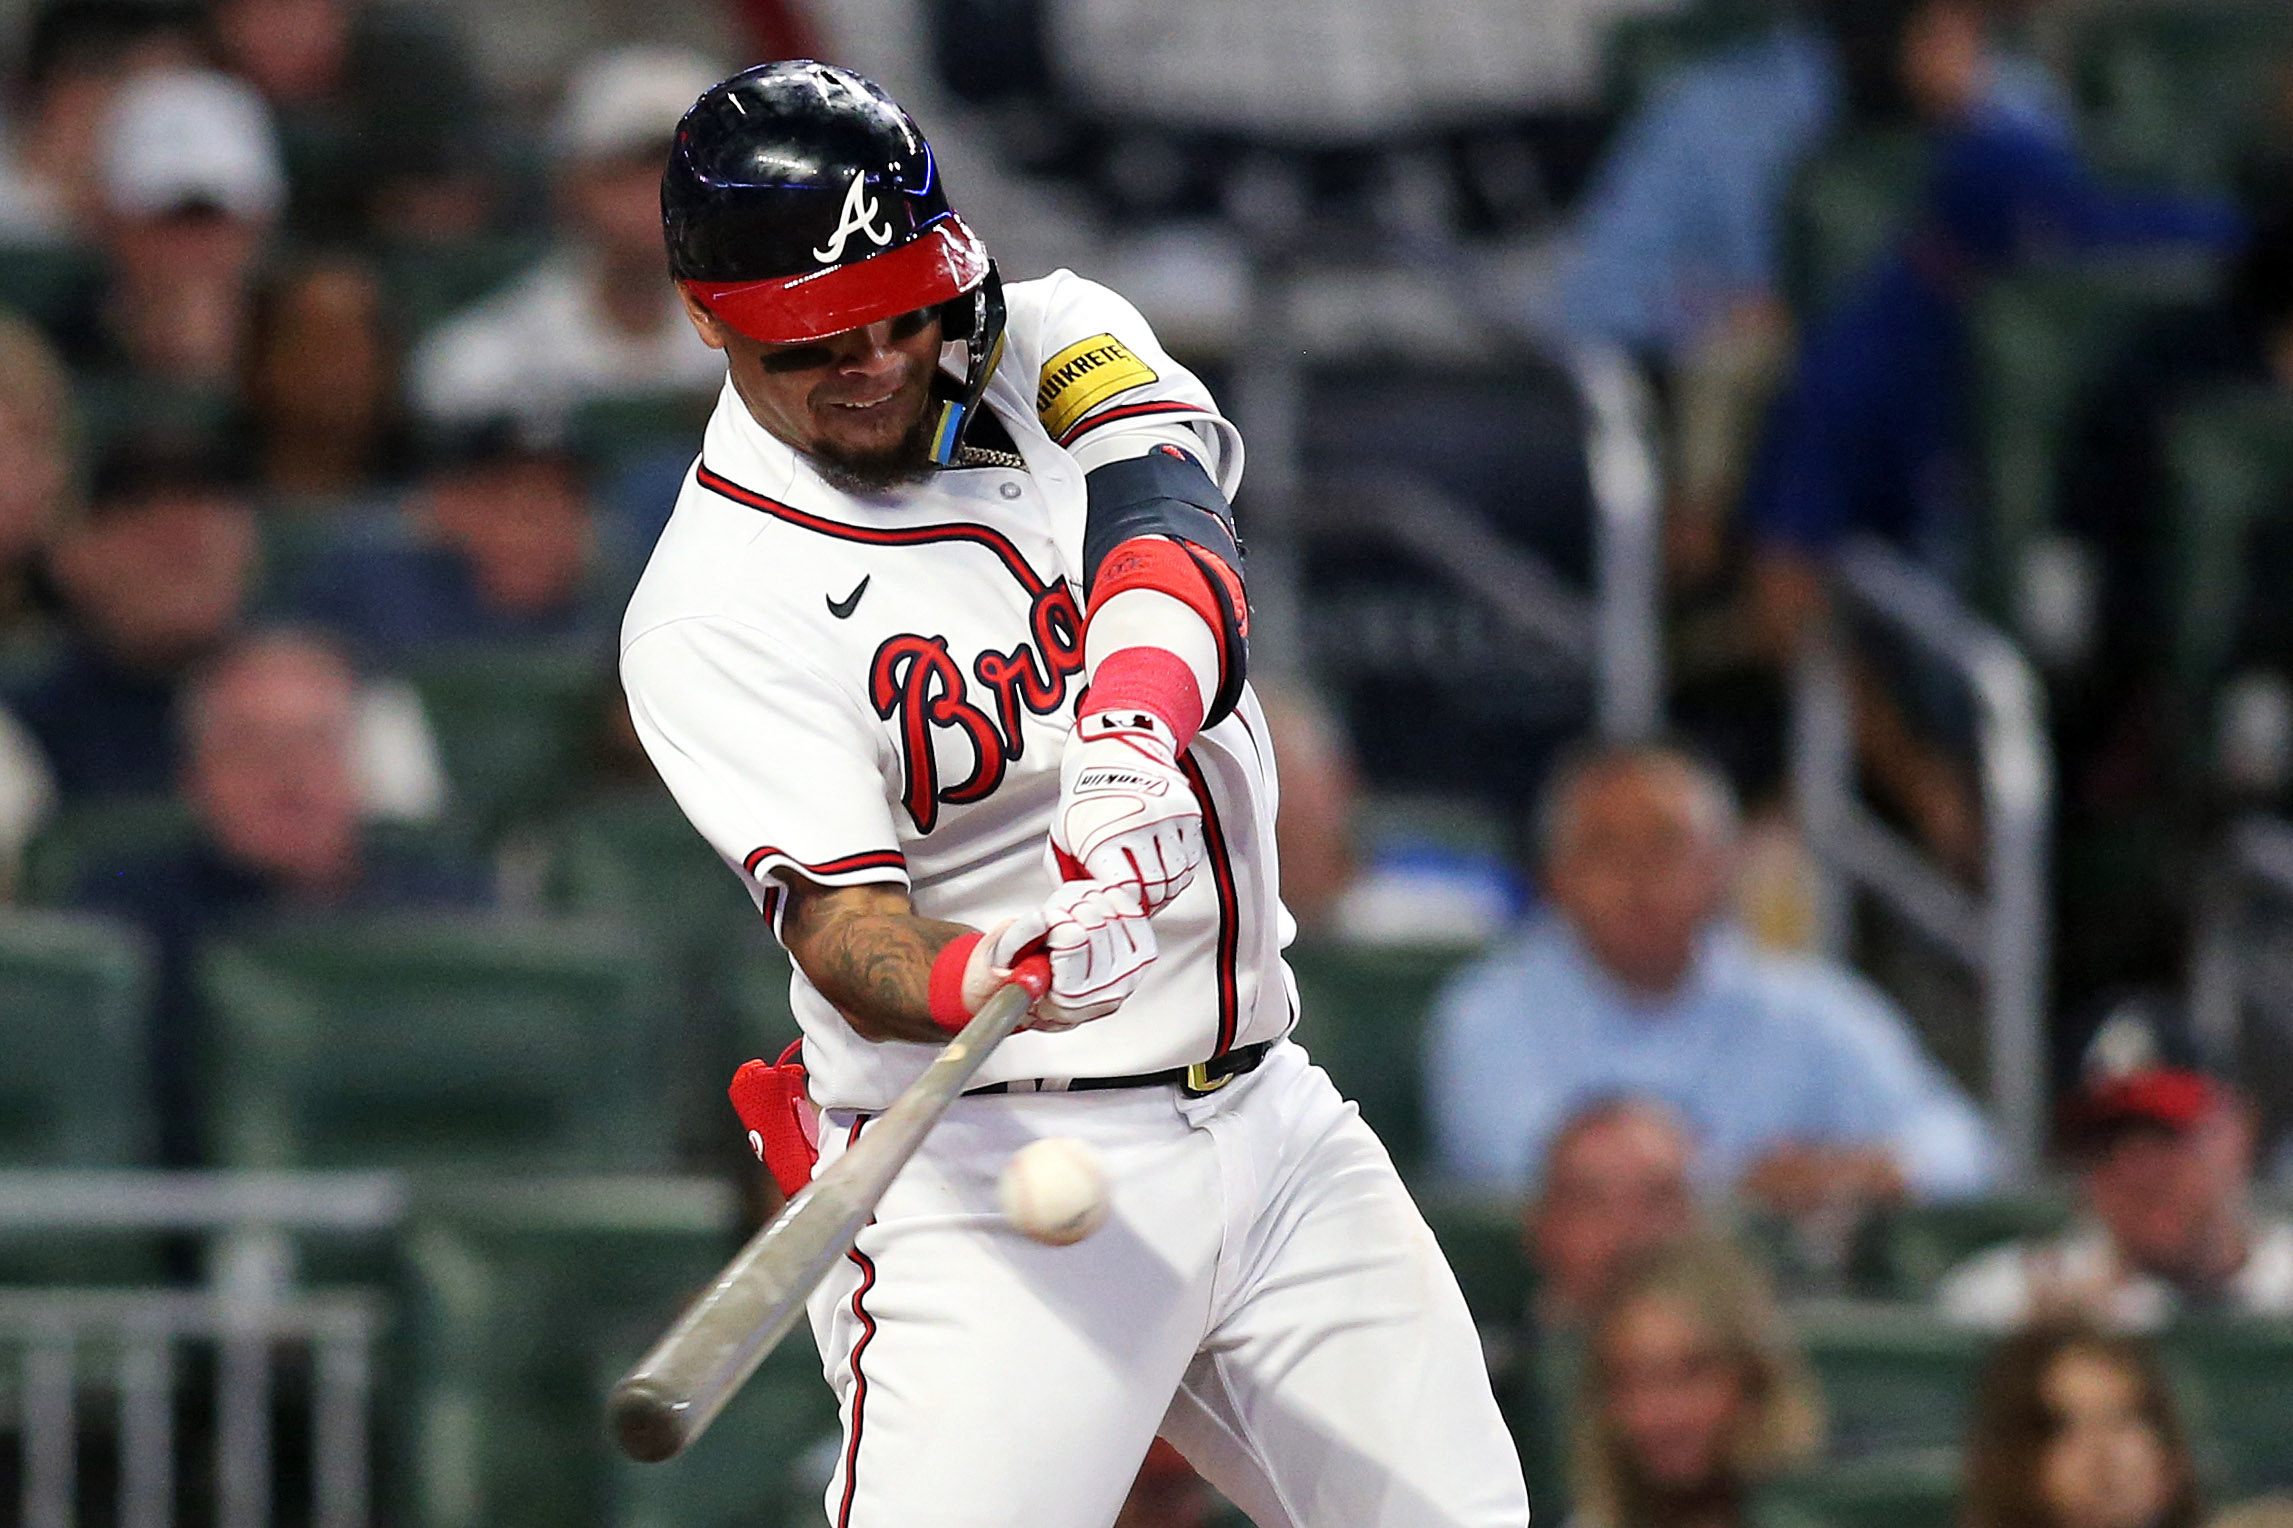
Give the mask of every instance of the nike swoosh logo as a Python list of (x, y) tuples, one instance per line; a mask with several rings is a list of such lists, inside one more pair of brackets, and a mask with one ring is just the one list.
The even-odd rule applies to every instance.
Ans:
[(859, 584), (841, 601), (830, 598), (826, 599), (827, 608), (836, 619), (845, 619), (851, 616), (869, 584), (872, 574), (863, 577)]

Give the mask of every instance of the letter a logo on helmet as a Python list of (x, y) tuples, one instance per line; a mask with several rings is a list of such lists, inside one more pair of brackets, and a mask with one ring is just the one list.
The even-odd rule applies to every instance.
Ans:
[(834, 263), (842, 258), (848, 240), (854, 232), (864, 234), (874, 245), (883, 246), (894, 238), (894, 230), (888, 225), (880, 229), (872, 225), (880, 212), (876, 200), (864, 196), (865, 171), (854, 170), (839, 215), (839, 221), (827, 245), (811, 250), (815, 258), (823, 262)]

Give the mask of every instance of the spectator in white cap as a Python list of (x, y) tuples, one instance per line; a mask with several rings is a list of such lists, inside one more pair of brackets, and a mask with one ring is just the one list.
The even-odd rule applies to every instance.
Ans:
[(228, 390), (235, 381), (254, 274), (286, 195), (285, 177), (268, 110), (251, 88), (218, 72), (181, 70), (149, 75), (127, 83), (113, 103), (102, 143), (103, 239), (109, 262), (109, 286), (90, 332), (76, 337), (81, 365), (177, 388)]
[(516, 415), (543, 429), (559, 427), (572, 409), (593, 397), (713, 392), (722, 381), (722, 360), (701, 344), (685, 321), (665, 271), (659, 209), (659, 178), (676, 125), (687, 108), (724, 73), (704, 57), (661, 47), (627, 47), (596, 55), (574, 72), (551, 135), (562, 238), (543, 260), (498, 294), (447, 320), (421, 342), (412, 361), (411, 390), (417, 409), (434, 422), (448, 422)]

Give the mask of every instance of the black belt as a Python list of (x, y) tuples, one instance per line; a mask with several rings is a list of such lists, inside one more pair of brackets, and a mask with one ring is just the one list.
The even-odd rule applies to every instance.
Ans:
[(1229, 1051), (1208, 1061), (1150, 1073), (1108, 1077), (1020, 1080), (994, 1083), (966, 1090), (962, 1097), (1043, 1092), (1078, 1092), (1175, 1085), (1189, 1098), (1213, 1094), (1235, 1078), (1257, 1069), (1274, 1042), (1263, 1041)]

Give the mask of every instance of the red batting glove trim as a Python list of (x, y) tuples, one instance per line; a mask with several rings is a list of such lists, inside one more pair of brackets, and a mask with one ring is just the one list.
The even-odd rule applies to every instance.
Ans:
[(931, 967), (928, 984), (928, 1011), (931, 1022), (951, 1035), (959, 1033), (973, 1017), (963, 998), (964, 976), (973, 951), (985, 936), (978, 932), (970, 932), (959, 936), (942, 949)]
[(1173, 731), (1178, 751), (1183, 752), (1199, 730), (1206, 711), (1195, 673), (1183, 659), (1163, 648), (1140, 646), (1120, 649), (1101, 660), (1094, 672), (1079, 716), (1097, 715), (1112, 710), (1140, 709), (1151, 713)]

